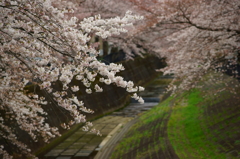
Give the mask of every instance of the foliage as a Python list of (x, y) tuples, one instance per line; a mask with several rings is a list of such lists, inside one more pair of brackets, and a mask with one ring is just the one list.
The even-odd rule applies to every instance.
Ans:
[[(126, 81), (121, 77), (115, 74), (125, 68), (120, 64), (114, 64), (106, 65), (97, 60), (98, 52), (95, 48), (89, 45), (92, 36), (96, 35), (106, 39), (109, 36), (127, 32), (127, 27), (131, 27), (133, 22), (143, 17), (133, 15), (129, 10), (122, 18), (118, 17), (107, 19), (103, 19), (98, 15), (80, 20), (74, 16), (70, 18), (65, 16), (74, 13), (68, 4), (64, 9), (65, 2), (61, 1), (41, 0), (35, 0), (31, 1), (25, 0), (4, 0), (0, 2), (0, 44), (1, 42), (0, 52), (0, 138), (5, 144), (0, 146), (0, 153), (6, 158), (12, 158), (9, 154), (12, 151), (19, 151), (23, 156), (33, 157), (30, 151), (25, 144), (18, 140), (17, 132), (19, 128), (28, 133), (35, 142), (42, 138), (46, 142), (55, 137), (60, 135), (57, 128), (47, 124), (45, 118), (46, 114), (42, 107), (47, 104), (45, 98), (33, 93), (27, 93), (23, 88), (28, 84), (38, 85), (58, 106), (68, 111), (73, 119), (68, 123), (62, 123), (63, 128), (69, 128), (72, 124), (82, 122), (87, 124), (82, 128), (86, 131), (89, 131), (92, 124), (87, 122), (83, 113), (93, 113), (93, 111), (85, 107), (83, 102), (78, 100), (75, 94), (80, 88), (76, 85), (69, 85), (74, 78), (86, 86), (86, 93), (90, 94), (94, 91), (99, 92), (103, 91), (101, 87), (93, 82), (98, 74), (101, 77), (99, 81), (108, 85), (112, 83), (120, 87), (126, 88), (126, 91), (133, 93), (144, 89), (141, 87), (135, 87), (132, 81)], [(57, 81), (63, 84), (57, 88), (53, 86)], [(133, 97), (142, 102), (142, 98), (134, 94)], [(91, 129), (91, 132), (99, 133), (96, 129)], [(7, 148), (12, 147), (12, 149)]]
[[(195, 1), (189, 0), (135, 0), (113, 1), (112, 7), (106, 7), (109, 5), (95, 0), (90, 0), (88, 3), (88, 8), (102, 8), (94, 11), (99, 13), (103, 16), (109, 17), (109, 13), (114, 15), (118, 15), (126, 9), (131, 9), (133, 12), (144, 16), (144, 21), (137, 23), (135, 28), (128, 35), (120, 37), (115, 37), (108, 38), (108, 40), (124, 49), (128, 53), (128, 57), (131, 57), (131, 54), (137, 54), (152, 53), (161, 57), (165, 57), (168, 66), (160, 70), (167, 74), (175, 74), (175, 79), (169, 88), (174, 91), (179, 90), (184, 90), (189, 89), (195, 86), (196, 82), (200, 80), (205, 73), (209, 70), (218, 68), (217, 69), (223, 72), (223, 68), (229, 70), (234, 68), (229, 65), (236, 65), (239, 61), (238, 57), (240, 52), (240, 32), (239, 28), (240, 24), (239, 18), (240, 10), (239, 11), (240, 1), (236, 0), (199, 0)], [(180, 79), (183, 80), (179, 86), (173, 84), (175, 81)], [(234, 69), (231, 74), (239, 75), (239, 73)], [(116, 8), (116, 7), (119, 3), (122, 7)], [(84, 6), (84, 3), (80, 5)]]
[[(47, 104), (45, 98), (32, 93), (27, 94), (23, 88), (28, 84), (38, 85), (56, 104), (70, 113), (73, 119), (70, 123), (61, 123), (67, 130), (72, 124), (81, 122), (86, 123), (84, 130), (88, 131), (92, 124), (86, 121), (84, 113), (94, 113), (84, 106), (83, 102), (77, 99), (76, 94), (79, 90), (78, 86), (70, 84), (72, 79), (76, 79), (86, 86), (86, 93), (90, 94), (94, 91), (103, 92), (101, 85), (96, 84), (97, 75), (101, 77), (99, 82), (108, 85), (112, 83), (124, 88), (129, 92), (133, 93), (132, 97), (143, 103), (143, 99), (133, 92), (142, 91), (143, 87), (135, 87), (132, 81), (126, 81), (115, 73), (124, 69), (121, 65), (113, 64), (107, 65), (97, 60), (98, 52), (96, 45), (91, 42), (93, 38), (100, 37), (122, 48), (127, 54), (129, 58), (136, 54), (141, 55), (148, 52), (166, 58), (167, 67), (160, 70), (167, 74), (174, 74), (175, 79), (168, 89), (174, 92), (178, 90), (187, 90), (195, 86), (198, 81), (205, 75), (208, 70), (215, 69), (221, 70), (225, 64), (229, 68), (229, 63), (233, 65), (238, 63), (240, 35), (239, 24), (240, 4), (239, 0), (126, 0), (121, 1), (93, 0), (82, 1), (72, 0), (68, 1), (44, 0), (1, 0), (0, 5), (0, 41), (1, 45), (0, 50), (0, 139), (17, 149), (26, 156), (32, 156), (26, 145), (19, 141), (16, 134), (18, 130), (12, 127), (18, 127), (29, 134), (35, 142), (41, 137), (46, 143), (52, 138), (60, 135), (57, 128), (47, 124), (45, 118), (46, 114), (42, 107)], [(0, 148), (0, 152), (5, 158), (10, 157), (3, 145)], [(134, 16), (133, 12), (144, 16), (144, 20), (135, 24), (135, 29), (131, 23), (143, 18), (139, 16)], [(63, 84), (57, 89), (52, 86), (58, 81)], [(173, 84), (181, 80), (179, 85)], [(122, 36), (117, 36), (122, 32)], [(128, 8), (132, 10), (127, 12)], [(126, 34), (127, 30), (131, 31)], [(96, 132), (98, 130), (90, 130)]]

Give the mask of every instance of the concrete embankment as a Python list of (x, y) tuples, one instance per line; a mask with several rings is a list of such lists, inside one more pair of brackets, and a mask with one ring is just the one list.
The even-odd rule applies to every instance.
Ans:
[[(79, 85), (80, 89), (76, 94), (79, 100), (82, 100), (85, 104), (85, 106), (91, 109), (96, 113), (92, 114), (87, 114), (87, 119), (92, 120), (98, 117), (102, 116), (119, 109), (125, 106), (129, 101), (130, 97), (128, 93), (122, 88), (117, 87), (114, 85), (102, 85), (104, 92), (100, 93), (93, 93), (89, 95), (85, 93), (85, 87), (80, 83), (76, 83), (76, 81), (72, 81), (74, 82), (70, 84)], [(127, 80), (131, 80), (137, 85), (143, 85), (147, 83), (157, 76), (159, 73), (156, 72), (155, 69), (161, 68), (165, 65), (161, 60), (153, 56), (148, 56), (144, 58), (136, 58), (133, 62), (132, 60), (128, 61), (122, 63), (125, 68), (125, 70), (117, 75), (123, 76)], [(60, 127), (61, 123), (67, 123), (71, 118), (66, 111), (56, 106), (46, 94), (47, 101), (48, 99), (50, 104), (45, 107), (45, 111), (48, 112), (48, 121), (50, 125), (58, 127), (62, 133), (64, 133), (62, 137), (54, 140), (48, 145), (43, 147), (43, 143), (39, 142), (40, 143), (34, 143), (30, 141), (29, 144), (35, 150), (35, 154), (37, 154), (40, 158), (48, 152), (49, 148), (55, 147), (58, 143), (64, 140), (76, 130), (80, 125), (73, 128), (69, 133), (64, 130)], [(42, 92), (38, 89), (35, 90), (39, 93), (44, 96), (44, 92)], [(55, 87), (57, 88), (62, 86), (57, 84), (56, 82)], [(33, 91), (33, 88), (29, 87), (28, 89)]]
[[(147, 86), (145, 91), (140, 94), (145, 100), (145, 104), (140, 104), (133, 100), (132, 100), (130, 104), (124, 108), (120, 110), (93, 121), (95, 128), (101, 131), (102, 136), (97, 136), (93, 134), (87, 132), (83, 132), (81, 128), (76, 131), (70, 136), (65, 140), (45, 154), (44, 158), (60, 159), (61, 158), (70, 159), (79, 158), (88, 158), (105, 159), (109, 157), (113, 149), (118, 142), (132, 125), (137, 121), (138, 116), (144, 112), (144, 111), (149, 110), (153, 107), (158, 104), (160, 100), (159, 96), (164, 90), (166, 86), (166, 83), (162, 84), (162, 78), (156, 78), (152, 83)], [(164, 78), (165, 82), (171, 80), (171, 76), (169, 79)]]

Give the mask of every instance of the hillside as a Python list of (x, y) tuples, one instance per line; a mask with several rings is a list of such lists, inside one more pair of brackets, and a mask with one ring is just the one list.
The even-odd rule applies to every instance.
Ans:
[(170, 97), (149, 111), (140, 116), (137, 122), (129, 131), (114, 150), (111, 159), (136, 159), (140, 158), (149, 159), (155, 159), (159, 158), (164, 159), (196, 159), (201, 158), (206, 159), (224, 159), (228, 158), (232, 159), (240, 157), (240, 99), (239, 95), (240, 91), (238, 81), (226, 75), (211, 73), (203, 78), (203, 80), (198, 84), (197, 88), (178, 94), (174, 97)]

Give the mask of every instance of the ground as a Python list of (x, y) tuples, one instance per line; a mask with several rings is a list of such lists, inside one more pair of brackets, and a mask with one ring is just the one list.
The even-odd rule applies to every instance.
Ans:
[(115, 148), (110, 159), (159, 159), (201, 159), (227, 159), (240, 158), (240, 100), (239, 96), (240, 90), (237, 86), (240, 82), (228, 76), (211, 73), (204, 77), (203, 81), (199, 83), (199, 87), (194, 89), (177, 94), (175, 97), (170, 97), (149, 111), (148, 111), (139, 117), (138, 121), (128, 132)]

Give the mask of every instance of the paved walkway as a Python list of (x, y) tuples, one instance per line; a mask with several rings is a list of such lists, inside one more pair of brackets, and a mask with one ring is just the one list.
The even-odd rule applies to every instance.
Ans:
[(68, 158), (77, 158), (81, 157), (88, 156), (96, 150), (99, 146), (99, 145), (104, 146), (104, 143), (101, 144), (102, 141), (108, 137), (108, 133), (109, 135), (113, 130), (117, 131), (116, 130), (120, 129), (122, 125), (124, 125), (133, 119), (132, 117), (111, 116), (105, 116), (93, 122), (94, 125), (96, 125), (95, 128), (101, 131), (102, 137), (98, 136), (95, 134), (87, 132), (84, 132), (80, 129), (78, 130), (68, 138), (49, 152), (45, 155), (45, 157), (50, 158), (55, 158), (59, 159), (63, 157)]
[[(132, 100), (131, 104), (120, 111), (114, 112), (110, 115), (108, 115), (94, 121), (93, 122), (96, 129), (100, 130), (102, 135), (101, 137), (94, 134), (88, 132), (84, 132), (80, 129), (78, 130), (68, 138), (61, 143), (46, 154), (44, 158), (51, 159), (93, 159), (91, 158), (98, 159), (106, 159), (110, 156), (112, 151), (117, 143), (123, 136), (127, 131), (137, 120), (138, 115), (144, 111), (148, 110), (159, 103), (159, 94), (163, 93), (166, 85), (159, 85), (160, 82), (152, 83), (154, 84), (148, 86), (145, 91), (141, 95), (145, 99), (145, 104), (140, 104), (133, 100)], [(161, 77), (155, 80), (161, 80), (165, 79)]]

